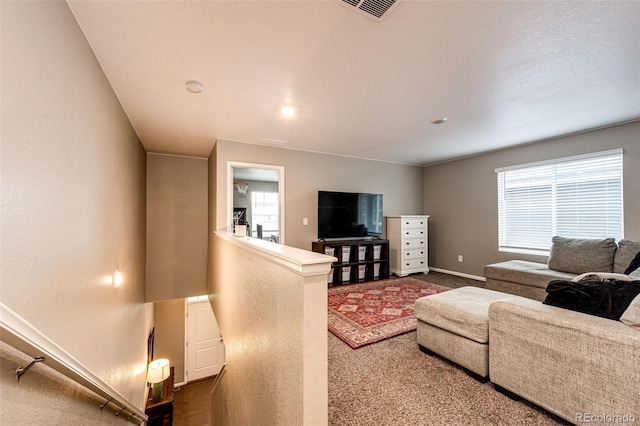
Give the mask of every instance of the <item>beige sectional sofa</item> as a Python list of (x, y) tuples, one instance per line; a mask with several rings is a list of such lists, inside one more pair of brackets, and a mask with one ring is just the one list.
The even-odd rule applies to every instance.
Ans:
[(489, 362), (490, 380), (496, 385), (530, 401), (575, 424), (594, 423), (640, 424), (640, 296), (637, 296), (619, 321), (612, 320), (546, 305), (540, 302), (523, 298), (506, 298), (492, 303), (489, 308)]
[(640, 250), (640, 242), (623, 239), (616, 243), (613, 238), (599, 240), (589, 239), (573, 239), (558, 237), (554, 237), (549, 258), (546, 264), (542, 263), (518, 260), (512, 260), (485, 266), (486, 288), (542, 301), (546, 295), (545, 288), (551, 280), (571, 280), (581, 274), (591, 272), (623, 273), (634, 257)]
[[(526, 399), (574, 424), (599, 423), (640, 424), (640, 295), (634, 290), (632, 303), (623, 310), (619, 321), (543, 304), (546, 294), (545, 290), (550, 281), (580, 279), (583, 273), (592, 272), (623, 274), (636, 266), (640, 243), (623, 239), (617, 245), (613, 239), (595, 240), (580, 240), (555, 237), (548, 264), (519, 261), (512, 261), (486, 266), (487, 288), (465, 287), (421, 298), (414, 303), (417, 322), (417, 342), (422, 352), (437, 354), (458, 364), (480, 380), (489, 379), (498, 389)], [(615, 279), (631, 280), (636, 289), (640, 274), (639, 268), (630, 274)]]
[(640, 295), (636, 296), (618, 321), (546, 305), (539, 301), (475, 287), (462, 287), (416, 300), (417, 340), (420, 350), (428, 354), (434, 353), (458, 364), (479, 381), (490, 380), (498, 390), (524, 398), (577, 425), (585, 423), (607, 423), (640, 424)]

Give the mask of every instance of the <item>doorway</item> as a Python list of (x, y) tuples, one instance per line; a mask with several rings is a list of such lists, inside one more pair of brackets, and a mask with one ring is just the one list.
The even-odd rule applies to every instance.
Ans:
[(185, 299), (186, 310), (185, 337), (185, 382), (197, 380), (218, 374), (225, 360), (224, 346), (212, 308), (207, 296), (198, 296)]
[(247, 225), (247, 235), (253, 237), (278, 243), (284, 244), (284, 166), (279, 166), (249, 163), (228, 162), (227, 197), (227, 230), (232, 231), (240, 217)]

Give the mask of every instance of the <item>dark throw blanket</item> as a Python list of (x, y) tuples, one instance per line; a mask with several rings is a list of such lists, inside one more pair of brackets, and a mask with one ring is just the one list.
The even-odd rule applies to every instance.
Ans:
[(570, 281), (554, 280), (549, 283), (546, 290), (547, 295), (543, 303), (549, 305), (615, 320), (619, 320), (632, 301), (640, 292), (640, 281), (629, 281), (611, 280), (599, 282), (585, 281), (574, 282)]

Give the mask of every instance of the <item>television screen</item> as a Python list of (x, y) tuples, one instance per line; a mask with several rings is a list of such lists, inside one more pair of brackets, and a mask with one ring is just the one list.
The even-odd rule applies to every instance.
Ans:
[(351, 193), (340, 192), (318, 191), (318, 238), (322, 239), (333, 238), (369, 237), (382, 235), (383, 207), (383, 194)]

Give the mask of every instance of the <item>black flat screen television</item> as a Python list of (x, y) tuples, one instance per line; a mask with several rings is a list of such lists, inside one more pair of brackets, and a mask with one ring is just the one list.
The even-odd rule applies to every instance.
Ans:
[(382, 235), (383, 207), (383, 194), (357, 193), (318, 191), (318, 239), (362, 238)]

